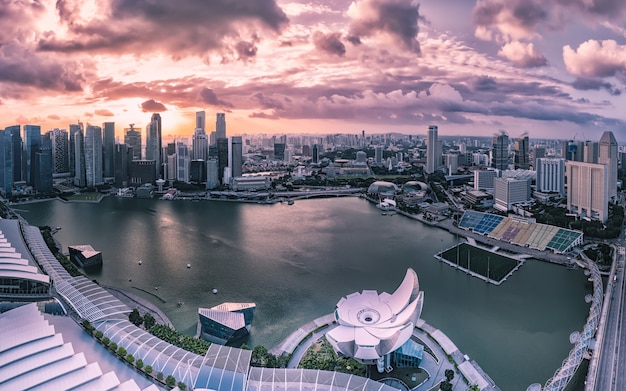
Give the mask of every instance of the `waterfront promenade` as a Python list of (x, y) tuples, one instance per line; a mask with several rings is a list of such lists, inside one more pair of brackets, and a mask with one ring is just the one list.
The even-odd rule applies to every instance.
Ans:
[[(432, 389), (445, 379), (445, 371), (449, 369), (456, 373), (452, 383), (454, 390), (467, 390), (471, 384), (477, 384), (481, 390), (492, 391), (500, 390), (478, 364), (460, 351), (456, 345), (440, 330), (428, 324), (423, 319), (419, 319), (413, 331), (413, 337), (426, 347), (423, 358), (420, 364), (420, 368), (427, 372), (429, 376), (423, 383), (413, 389), (417, 391)], [(316, 319), (302, 326), (293, 332), (277, 345), (268, 351), (275, 355), (290, 355), (287, 368), (298, 368), (300, 362), (308, 350), (321, 339), (325, 338), (325, 334), (337, 326), (332, 313)]]

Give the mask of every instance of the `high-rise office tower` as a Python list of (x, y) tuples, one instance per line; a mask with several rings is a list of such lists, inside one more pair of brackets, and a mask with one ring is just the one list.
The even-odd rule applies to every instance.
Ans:
[(231, 160), (232, 176), (234, 177), (238, 177), (242, 176), (243, 154), (243, 145), (241, 136), (234, 136), (231, 138), (232, 146), (231, 150), (232, 156)]
[(208, 142), (208, 138), (206, 134), (202, 128), (197, 127), (194, 132), (192, 140), (192, 160), (201, 160), (206, 161), (208, 157), (208, 150), (209, 146)]
[(207, 162), (207, 174), (206, 189), (216, 189), (219, 185), (218, 164), (216, 159), (209, 159)]
[(130, 148), (132, 148), (133, 155), (133, 160), (141, 160), (141, 155), (142, 143), (141, 132), (134, 128), (134, 124), (130, 124), (130, 128), (125, 128), (124, 143)]
[(187, 183), (189, 182), (190, 158), (188, 147), (186, 144), (180, 141), (176, 141), (176, 180), (181, 181)]
[(83, 126), (81, 122), (77, 124), (70, 124), (69, 127), (70, 131), (69, 132), (69, 165), (70, 177), (75, 177), (76, 173), (76, 141), (75, 141), (77, 133), (82, 133), (82, 128)]
[(584, 144), (583, 161), (589, 163), (598, 163), (599, 146), (599, 142), (586, 141)]
[(375, 155), (374, 158), (374, 163), (377, 165), (382, 165), (383, 151), (383, 146), (381, 145), (376, 145), (374, 148)]
[(319, 161), (319, 148), (317, 144), (314, 144), (312, 148), (312, 162), (314, 163), (318, 163)]
[(431, 125), (428, 127), (427, 140), (426, 165), (426, 173), (430, 174), (438, 170), (440, 164), (441, 156), (439, 153), (438, 128), (436, 125)]
[(37, 152), (35, 152), (32, 163), (33, 169), (33, 188), (37, 191), (43, 193), (48, 193), (53, 191), (53, 168), (52, 145), (51, 133), (47, 133), (42, 139), (41, 145)]
[(0, 191), (4, 197), (10, 196), (12, 194), (13, 184), (13, 163), (12, 152), (13, 148), (12, 143), (12, 136), (10, 128), (6, 128), (5, 130), (0, 130)]
[(131, 158), (129, 154), (129, 147), (125, 144), (116, 144), (114, 147), (114, 182), (117, 187), (124, 187), (128, 186), (129, 170), (129, 162)]
[(24, 125), (24, 162), (25, 160), (24, 169), (24, 178), (27, 184), (33, 185), (34, 172), (35, 168), (33, 164), (33, 160), (41, 145), (41, 130), (39, 125)]
[(161, 155), (162, 153), (162, 133), (161, 116), (157, 113), (152, 114), (151, 120), (146, 129), (146, 160), (155, 160), (156, 177), (159, 178), (161, 174), (161, 167), (163, 160)]
[(513, 204), (528, 202), (530, 200), (531, 192), (530, 179), (519, 179), (498, 177), (494, 179), (494, 208), (505, 212), (512, 209)]
[(492, 148), (492, 167), (501, 170), (507, 170), (509, 163), (508, 156), (508, 152), (509, 140), (508, 135), (502, 130), (500, 134), (493, 137)]
[(216, 139), (218, 140), (221, 138), (226, 138), (226, 130), (225, 113), (217, 113), (216, 116)]
[(615, 138), (613, 132), (609, 131), (605, 131), (600, 138), (598, 154), (598, 163), (608, 165), (608, 171), (607, 173), (608, 177), (608, 198), (612, 198), (616, 196), (617, 192), (617, 176), (618, 172), (617, 168), (618, 162), (618, 146)]
[(572, 161), (566, 161), (566, 175), (568, 184), (567, 189), (567, 208), (570, 213), (574, 213), (582, 218), (589, 218), (606, 222), (608, 215), (609, 182), (608, 180), (609, 166), (604, 164), (600, 164)]
[(283, 143), (275, 143), (274, 146), (274, 159), (284, 161), (285, 159), (285, 151), (286, 145)]
[(114, 159), (115, 139), (115, 126), (114, 122), (105, 122), (103, 125), (103, 144), (104, 154), (103, 163), (104, 171), (103, 175), (107, 178), (113, 178), (115, 175), (114, 169), (114, 165), (115, 157)]
[(530, 150), (529, 139), (528, 135), (525, 133), (515, 140), (515, 147), (514, 164), (516, 169), (529, 169), (530, 165), (530, 161), (529, 156)]
[(103, 178), (102, 153), (102, 128), (98, 126), (94, 126), (88, 124), (86, 128), (84, 145), (85, 151), (85, 172), (86, 186), (96, 186), (104, 183)]
[(75, 167), (74, 184), (77, 186), (82, 187), (86, 186), (85, 156), (84, 135), (82, 129), (74, 133), (74, 159)]
[(4, 128), (11, 137), (12, 152), (11, 153), (12, 157), (12, 161), (13, 183), (22, 181), (22, 144), (21, 129), (20, 125), (15, 125)]
[(225, 184), (224, 181), (224, 172), (229, 163), (229, 143), (227, 138), (217, 138), (217, 145), (218, 177), (221, 184)]
[(538, 192), (549, 193), (557, 193), (563, 197), (565, 194), (565, 159), (561, 158), (538, 158), (536, 161), (536, 172), (537, 176), (536, 181), (536, 188)]
[(58, 129), (56, 128), (51, 131), (52, 151), (53, 169), (53, 173), (57, 174), (64, 173), (69, 173), (69, 139), (67, 131), (64, 129)]
[(200, 128), (202, 133), (206, 134), (206, 115), (205, 111), (200, 111), (196, 112), (196, 123), (195, 127), (196, 129)]

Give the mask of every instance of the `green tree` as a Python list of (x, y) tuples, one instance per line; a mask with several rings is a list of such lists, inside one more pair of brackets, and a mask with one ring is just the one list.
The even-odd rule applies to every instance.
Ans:
[(103, 337), (101, 341), (104, 346), (107, 347), (108, 347), (109, 343), (110, 343), (110, 339), (109, 338), (105, 336), (106, 337)]
[(153, 367), (151, 365), (147, 365), (145, 368), (145, 374), (146, 372), (149, 376), (153, 371)]
[(96, 339), (101, 340), (103, 336), (103, 335), (102, 331), (98, 330), (97, 330), (95, 334)]
[(143, 318), (140, 314), (138, 310), (135, 307), (129, 315), (129, 321), (134, 324), (134, 325), (139, 326), (143, 323), (144, 319)]
[(129, 362), (130, 364), (134, 364), (133, 363), (135, 359), (133, 355), (129, 353), (128, 353), (125, 358), (127, 362)]
[(142, 359), (138, 359), (135, 363), (136, 368), (140, 370), (143, 368), (144, 364), (144, 363)]
[(448, 382), (451, 382), (454, 377), (454, 371), (450, 369), (446, 369), (444, 373), (446, 378)]
[(176, 380), (172, 375), (168, 375), (165, 380), (166, 385), (171, 388), (173, 388), (176, 384)]
[(143, 321), (144, 327), (146, 330), (150, 330), (156, 323), (156, 321), (152, 315), (148, 313), (147, 312), (144, 316)]
[(472, 384), (469, 389), (469, 391), (480, 391), (480, 389), (478, 385), (476, 384)]
[(177, 385), (178, 387), (181, 391), (185, 391), (186, 389), (186, 384), (180, 381), (179, 381)]
[(448, 381), (444, 381), (440, 383), (440, 390), (443, 391), (453, 391), (452, 385)]
[(117, 355), (123, 358), (124, 357), (126, 356), (127, 352), (125, 348), (120, 346), (117, 350)]
[(116, 352), (118, 347), (117, 348), (117, 344), (115, 342), (111, 342), (108, 346), (111, 351)]
[(160, 372), (160, 371), (156, 373), (156, 376), (157, 380), (162, 381), (163, 381), (164, 376), (162, 372)]

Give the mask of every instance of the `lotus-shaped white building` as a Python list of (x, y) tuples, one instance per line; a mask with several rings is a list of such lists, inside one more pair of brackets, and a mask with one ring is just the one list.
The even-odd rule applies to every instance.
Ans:
[(402, 283), (393, 294), (384, 292), (380, 294), (374, 290), (365, 290), (361, 293), (353, 293), (341, 299), (336, 306), (335, 317), (339, 326), (329, 331), (326, 335), (327, 339), (337, 352), (367, 364), (374, 364), (388, 354), (398, 349), (410, 338), (423, 306), (423, 292), (419, 290), (418, 278), (414, 270), (409, 268)]

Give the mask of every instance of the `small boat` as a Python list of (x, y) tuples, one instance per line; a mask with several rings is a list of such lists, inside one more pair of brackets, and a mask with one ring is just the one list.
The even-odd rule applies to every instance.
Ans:
[(184, 303), (181, 301), (180, 300), (177, 304), (179, 307), (183, 305)]
[(142, 261), (140, 260), (136, 263), (138, 263), (138, 265), (142, 265)]
[(153, 289), (158, 290), (159, 289), (158, 286), (154, 286), (156, 287)]
[(187, 268), (191, 268), (191, 266), (188, 262), (186, 266)]
[(212, 291), (213, 294), (217, 294), (218, 292), (218, 291), (215, 287)]

